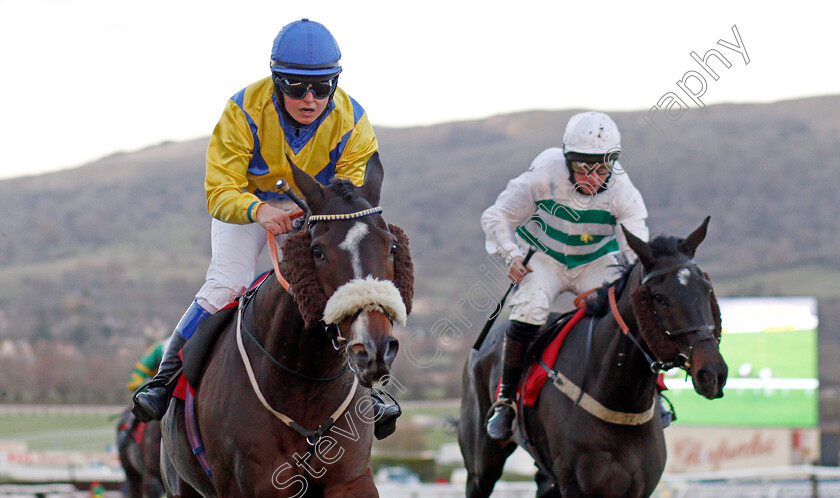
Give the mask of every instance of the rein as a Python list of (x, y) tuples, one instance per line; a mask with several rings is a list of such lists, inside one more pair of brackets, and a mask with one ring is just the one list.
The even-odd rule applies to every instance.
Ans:
[[(308, 445), (313, 448), (325, 433), (331, 428), (333, 424), (349, 406), (356, 392), (358, 385), (358, 377), (354, 375), (353, 385), (347, 396), (341, 404), (326, 421), (314, 430), (308, 430), (289, 417), (275, 410), (269, 405), (261, 391), (242, 340), (242, 314), (245, 306), (243, 298), (240, 302), (238, 310), (237, 327), (237, 346), (245, 367), (252, 389), (263, 406), (283, 423), (297, 432), (306, 439)], [(345, 369), (339, 375), (344, 373)]]
[[(359, 380), (357, 375), (353, 375), (353, 384), (346, 398), (327, 420), (314, 430), (308, 430), (304, 427), (289, 417), (275, 410), (269, 405), (261, 391), (242, 340), (243, 326), (243, 312), (250, 298), (256, 293), (259, 286), (250, 291), (240, 299), (237, 314), (236, 338), (238, 350), (242, 359), (253, 391), (265, 409), (286, 425), (304, 437), (311, 453), (320, 439), (332, 426), (337, 419), (346, 411), (357, 391)], [(284, 371), (310, 382), (328, 382), (340, 378), (348, 370), (348, 362), (341, 371), (333, 376), (322, 378), (316, 378), (304, 375), (294, 371), (282, 364), (269, 354), (250, 332), (245, 327), (245, 332), (257, 345), (262, 352)], [(383, 209), (379, 206), (352, 213), (324, 215), (308, 215), (308, 223), (310, 228), (315, 221), (330, 221), (354, 219), (373, 214), (381, 213)], [(267, 231), (267, 240), (270, 250), (270, 255), (276, 278), (284, 290), (292, 294), (289, 283), (283, 276), (279, 267), (279, 260), (275, 238), (271, 233)], [(336, 330), (337, 342), (335, 337), (331, 337), (333, 346), (337, 351), (342, 339)], [(305, 211), (298, 211), (289, 216), (293, 219), (303, 215)], [(330, 327), (324, 327), (330, 336)]]
[[(279, 257), (278, 257), (276, 241), (272, 233), (266, 230), (267, 236), (267, 240), (270, 250), (270, 255), (276, 278), (283, 288), (288, 292), (290, 292), (290, 284), (283, 276), (279, 268)], [(295, 219), (305, 214), (303, 210), (295, 211), (289, 215), (290, 219)]]
[[(560, 372), (549, 367), (542, 359), (538, 359), (538, 364), (547, 374), (553, 385), (562, 393), (572, 400), (586, 412), (603, 421), (619, 425), (643, 425), (653, 418), (655, 407), (655, 399), (648, 410), (638, 413), (631, 413), (612, 410), (606, 407), (584, 390), (590, 355), (595, 320), (591, 318), (588, 329), (585, 359), (583, 371), (583, 380), (580, 387)], [(626, 335), (636, 342), (626, 325), (616, 311), (617, 321), (621, 320), (619, 324)], [(613, 288), (610, 287), (610, 301), (612, 309), (615, 301)], [(650, 359), (647, 355), (642, 348), (646, 358)]]
[[(609, 288), (608, 295), (611, 312), (623, 333), (627, 336), (642, 353), (649, 364), (652, 372), (656, 373), (661, 370), (668, 370), (674, 367), (681, 367), (690, 372), (693, 346), (687, 355), (680, 353), (674, 361), (664, 362), (653, 360), (646, 350), (629, 330), (628, 326), (621, 316), (617, 306), (617, 301), (615, 295), (615, 286)], [(701, 340), (715, 339), (713, 333), (715, 326), (706, 324), (671, 331), (665, 328), (654, 308), (653, 312), (656, 316), (660, 327), (665, 335), (672, 338), (696, 332), (707, 332)], [(696, 266), (696, 262), (692, 258), (688, 261), (650, 272), (642, 277), (640, 285), (645, 285), (653, 278), (671, 273), (681, 269)]]

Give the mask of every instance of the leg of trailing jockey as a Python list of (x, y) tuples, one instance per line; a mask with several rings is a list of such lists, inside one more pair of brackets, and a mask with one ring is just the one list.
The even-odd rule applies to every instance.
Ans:
[(503, 364), (501, 385), (498, 399), (491, 407), (487, 415), (486, 431), (492, 439), (501, 440), (509, 440), (513, 433), (513, 426), (516, 416), (515, 395), (525, 363), (525, 353), (529, 345), (536, 335), (541, 326), (512, 320), (505, 335), (503, 350)]
[(157, 373), (153, 378), (137, 388), (133, 396), (134, 405), (131, 412), (144, 423), (153, 420), (161, 420), (168, 409), (169, 401), (175, 386), (171, 381), (173, 376), (181, 367), (181, 359), (179, 353), (188, 339), (194, 334), (199, 323), (212, 314), (196, 303), (194, 300), (177, 325), (168, 343), (164, 353)]

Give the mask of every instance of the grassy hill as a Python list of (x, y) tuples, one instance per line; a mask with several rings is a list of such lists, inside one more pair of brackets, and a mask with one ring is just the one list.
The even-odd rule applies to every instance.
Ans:
[[(209, 217), (204, 208), (203, 181), (206, 138), (182, 143), (164, 143), (138, 152), (118, 154), (69, 171), (0, 181), (0, 337), (76, 342), (87, 353), (126, 354), (171, 329), (202, 282), (209, 258)], [(709, 233), (696, 260), (712, 275), (719, 295), (814, 295), (826, 299), (840, 298), (840, 233), (836, 222), (840, 204), (835, 193), (840, 187), (840, 96), (832, 96), (767, 104), (719, 105), (690, 111), (677, 121), (659, 123), (661, 132), (644, 124), (641, 112), (610, 113), (622, 129), (625, 167), (648, 203), (650, 232), (686, 235), (707, 215), (712, 215)], [(386, 219), (403, 227), (410, 235), (417, 274), (416, 305), (406, 333), (429, 331), (439, 319), (460, 313), (472, 326), (464, 329), (452, 352), (466, 350), (487, 313), (459, 303), (477, 283), (485, 281), (483, 238), (478, 219), (510, 179), (522, 172), (542, 149), (559, 145), (566, 122), (575, 110), (510, 114), (481, 120), (402, 129), (376, 128), (386, 173), (382, 202)], [(443, 359), (449, 366), (436, 373), (449, 382), (463, 358), (458, 354)]]

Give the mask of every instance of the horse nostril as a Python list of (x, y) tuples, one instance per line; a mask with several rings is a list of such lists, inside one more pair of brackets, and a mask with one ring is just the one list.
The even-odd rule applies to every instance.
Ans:
[(397, 354), (399, 349), (399, 342), (396, 338), (392, 338), (388, 341), (383, 357), (383, 359), (387, 362), (393, 361)]
[(356, 361), (360, 363), (364, 363), (368, 361), (369, 355), (367, 350), (363, 347), (357, 349), (355, 348), (351, 349), (351, 352), (355, 358), (355, 362)]

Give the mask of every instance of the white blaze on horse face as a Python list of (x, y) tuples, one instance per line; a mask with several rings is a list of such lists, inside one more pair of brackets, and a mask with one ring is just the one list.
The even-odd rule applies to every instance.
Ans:
[(364, 349), (363, 342), (365, 333), (368, 327), (368, 311), (364, 311), (351, 323), (351, 330), (353, 333), (353, 337), (348, 345), (348, 348), (352, 348), (356, 345), (361, 345)]
[(350, 254), (355, 278), (362, 278), (361, 258), (359, 248), (362, 239), (368, 234), (369, 230), (368, 226), (362, 222), (356, 222), (352, 228), (347, 233), (343, 242), (339, 244), (339, 248), (348, 251)]
[(690, 270), (686, 268), (681, 268), (677, 273), (677, 277), (680, 284), (684, 286), (687, 286), (690, 274)]

